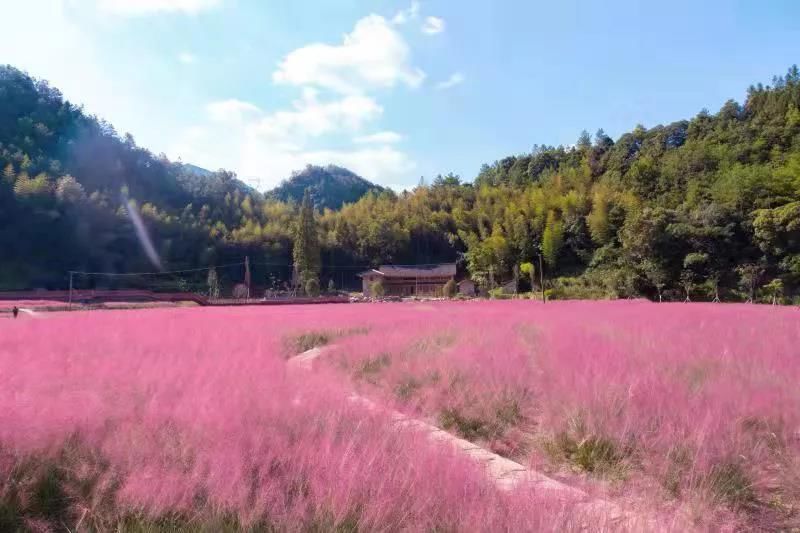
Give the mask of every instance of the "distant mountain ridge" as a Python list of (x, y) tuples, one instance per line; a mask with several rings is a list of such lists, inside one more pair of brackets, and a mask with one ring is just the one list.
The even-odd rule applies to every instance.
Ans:
[(302, 199), (305, 190), (308, 189), (318, 209), (328, 208), (336, 210), (346, 203), (354, 203), (371, 191), (382, 192), (384, 188), (365, 179), (345, 168), (334, 165), (321, 166), (307, 165), (304, 170), (293, 173), (291, 177), (266, 194), (269, 197), (288, 202), (293, 201), (299, 203)]
[(183, 163), (182, 166), (185, 171), (189, 172), (201, 177), (207, 177), (212, 176), (213, 172), (209, 170), (190, 163)]

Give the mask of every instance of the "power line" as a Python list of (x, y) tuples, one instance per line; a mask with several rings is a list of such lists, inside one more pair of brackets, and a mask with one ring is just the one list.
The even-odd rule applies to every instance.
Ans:
[[(360, 269), (371, 268), (367, 265), (332, 265), (322, 264), (322, 269)], [(269, 266), (291, 268), (295, 265), (292, 264), (278, 263), (256, 262), (252, 261), (250, 265)]]
[[(225, 268), (245, 265), (245, 261), (241, 262), (197, 268), (155, 272), (140, 272), (124, 273), (102, 272), (90, 272), (70, 270), (68, 274), (114, 277), (135, 276), (176, 274), (194, 272), (207, 271), (213, 268)], [(323, 264), (322, 269), (353, 269), (357, 270), (373, 268), (373, 265), (368, 264), (362, 265), (327, 265)], [(423, 264), (387, 264), (387, 266), (406, 268), (414, 268), (438, 266), (441, 263), (425, 263)], [(294, 264), (262, 262), (257, 262), (251, 261), (251, 265), (278, 267), (287, 268), (292, 268)]]
[(69, 274), (85, 275), (106, 276), (110, 277), (131, 276), (154, 275), (176, 274), (180, 273), (206, 271), (215, 268), (224, 268), (236, 266), (241, 266), (245, 264), (243, 261), (238, 263), (235, 263), (198, 268), (157, 272), (146, 272), (124, 273), (98, 272), (68, 271)]
[[(365, 269), (374, 268), (374, 266), (370, 264), (358, 265), (331, 265), (322, 263), (322, 269)], [(409, 268), (432, 267), (441, 265), (442, 263), (407, 264), (390, 264), (388, 263), (380, 266), (388, 266), (404, 268)], [(293, 264), (258, 262), (251, 261), (251, 265), (269, 266), (288, 267), (293, 267)]]

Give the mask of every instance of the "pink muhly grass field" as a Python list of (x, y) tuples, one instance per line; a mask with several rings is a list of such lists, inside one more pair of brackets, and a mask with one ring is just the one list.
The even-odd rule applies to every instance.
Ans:
[[(78, 476), (67, 515), (104, 530), (130, 519), (234, 517), (240, 524), (270, 525), (280, 530), (330, 529), (359, 530), (557, 530), (587, 527), (577, 510), (524, 488), (507, 493), (497, 491), (477, 465), (346, 400), (352, 390), (420, 418), (641, 515), (656, 517), (652, 529), (792, 529), (800, 520), (800, 310), (769, 306), (619, 302), (474, 301), (260, 308), (170, 309), (51, 314), (40, 320), (0, 321), (0, 472), (10, 472), (31, 457), (50, 458)], [(287, 368), (285, 360), (299, 350), (329, 343), (311, 372)], [(9, 484), (0, 485), (0, 498), (8, 498)]]
[(345, 338), (328, 357), (332, 367), (344, 370), (355, 384), (406, 411), (425, 415), (464, 437), (592, 492), (650, 507), (656, 501), (660, 510), (690, 515), (691, 520), (712, 528), (735, 524), (771, 528), (800, 524), (800, 309), (745, 305), (714, 305), (652, 304), (648, 302), (556, 302), (546, 305), (517, 301), (395, 307), (393, 324), (380, 334), (380, 344), (371, 336)]
[[(0, 326), (0, 506), (14, 512), (0, 514), (0, 530), (23, 528), (116, 530), (158, 524), (215, 531), (233, 523), (258, 530), (304, 531), (443, 530), (541, 530), (577, 528), (582, 519), (565, 504), (525, 491), (508, 494), (495, 489), (476, 465), (414, 432), (398, 430), (386, 416), (368, 412), (349, 400), (345, 381), (286, 368), (283, 334), (314, 329), (322, 322), (336, 328), (361, 323), (366, 307), (329, 308), (313, 307), (273, 309), (189, 309), (57, 314), (39, 320), (9, 321)], [(52, 495), (45, 499), (42, 486)]]

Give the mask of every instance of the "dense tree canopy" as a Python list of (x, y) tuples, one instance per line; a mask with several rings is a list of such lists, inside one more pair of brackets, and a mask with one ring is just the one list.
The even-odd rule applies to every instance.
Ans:
[[(423, 263), (458, 260), (461, 269), (480, 282), (509, 280), (520, 263), (537, 264), (542, 254), (546, 283), (555, 295), (675, 298), (744, 298), (783, 299), (800, 295), (800, 75), (794, 66), (768, 86), (752, 86), (743, 105), (730, 100), (715, 114), (702, 110), (695, 118), (649, 128), (638, 126), (615, 141), (600, 130), (593, 137), (583, 132), (573, 147), (534, 146), (530, 153), (507, 157), (482, 167), (472, 183), (448, 173), (403, 194), (371, 188), (364, 196), (326, 198), (324, 192), (314, 196), (322, 262), (322, 281), (327, 284), (333, 269), (383, 263)], [(12, 68), (0, 68), (0, 244), (5, 255), (0, 263), (0, 287), (62, 286), (67, 269), (131, 271), (149, 267), (119, 197), (123, 190), (135, 200), (165, 263), (173, 267), (215, 264), (247, 253), (258, 262), (291, 265), (293, 233), (299, 213), (296, 202), (258, 194), (224, 171), (203, 175), (136, 146), (131, 136), (117, 136), (112, 127), (66, 102), (56, 90)], [(305, 178), (319, 170), (308, 168), (302, 185), (323, 192), (325, 183)], [(290, 267), (279, 274), (291, 276)]]

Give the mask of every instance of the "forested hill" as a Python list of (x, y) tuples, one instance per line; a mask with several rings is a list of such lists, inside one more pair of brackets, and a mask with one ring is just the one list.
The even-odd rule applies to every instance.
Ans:
[[(338, 209), (318, 212), (324, 276), (345, 278), (330, 269), (386, 262), (413, 263), (459, 260), (460, 270), (485, 284), (511, 279), (519, 266), (543, 256), (548, 286), (555, 296), (637, 296), (710, 299), (718, 288), (722, 299), (792, 297), (800, 294), (800, 74), (795, 66), (768, 86), (752, 85), (743, 104), (727, 101), (717, 113), (702, 111), (693, 118), (651, 128), (637, 127), (615, 141), (600, 131), (593, 137), (583, 133), (573, 147), (536, 146), (530, 153), (511, 156), (481, 168), (473, 184), (449, 173), (399, 196), (391, 191), (372, 191)], [(288, 265), (291, 261), (291, 231), (297, 216), (296, 204), (256, 193), (224, 171), (202, 176), (137, 147), (130, 137), (117, 135), (112, 127), (64, 101), (56, 90), (9, 67), (0, 69), (0, 243), (0, 288), (63, 286), (67, 269), (126, 272), (150, 268), (120, 200), (122, 191), (135, 201), (165, 266), (172, 268), (212, 264), (247, 255), (259, 262)], [(255, 280), (276, 273), (256, 270)]]
[(294, 174), (267, 194), (271, 197), (286, 202), (292, 201), (296, 204), (300, 202), (306, 189), (308, 189), (317, 209), (329, 208), (338, 210), (343, 204), (355, 202), (369, 192), (381, 192), (383, 188), (368, 181), (347, 169), (333, 165), (329, 165), (324, 167), (309, 165), (304, 169)]
[(122, 193), (136, 201), (145, 217), (157, 221), (156, 240), (167, 257), (186, 265), (208, 260), (214, 246), (209, 227), (217, 222), (234, 225), (239, 221), (238, 214), (231, 213), (230, 205), (254, 194), (252, 189), (225, 171), (209, 172), (194, 166), (171, 162), (136, 145), (132, 136), (117, 134), (112, 126), (64, 100), (58, 90), (10, 66), (0, 66), (0, 238), (0, 289), (63, 285), (67, 269), (98, 269), (117, 272), (151, 266), (141, 254), (129, 220), (121, 206)]

